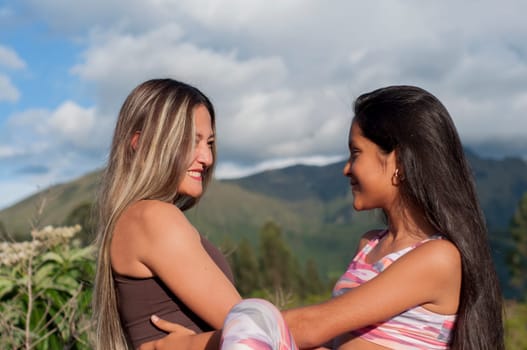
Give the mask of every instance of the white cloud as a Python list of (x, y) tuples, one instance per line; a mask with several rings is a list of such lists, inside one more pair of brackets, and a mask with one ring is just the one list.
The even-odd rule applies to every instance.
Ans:
[(225, 153), (224, 157), (230, 160), (239, 159), (248, 162), (257, 162), (264, 161), (269, 158), (318, 156), (340, 154), (345, 151), (344, 145), (351, 118), (350, 105), (341, 101), (340, 96), (346, 94), (336, 87), (326, 89), (329, 91), (309, 90), (302, 91), (286, 90), (280, 90), (242, 95), (233, 104), (234, 114), (225, 113), (218, 117), (218, 139), (220, 150)]
[(104, 34), (99, 32), (84, 53), (82, 62), (73, 67), (72, 72), (81, 78), (95, 83), (99, 92), (101, 106), (111, 106), (116, 109), (115, 101), (121, 102), (129, 91), (140, 82), (155, 77), (171, 77), (192, 83), (210, 94), (213, 99), (223, 96), (233, 97), (240, 93), (240, 89), (247, 91), (258, 89), (268, 89), (273, 88), (284, 81), (287, 75), (287, 69), (279, 57), (262, 57), (240, 58), (235, 50), (218, 51), (183, 40), (186, 35), (177, 24), (168, 24), (152, 31), (148, 31), (139, 35), (111, 32)]
[(65, 101), (54, 110), (40, 109), (29, 109), (11, 116), (8, 121), (7, 125), (11, 141), (21, 153), (28, 155), (43, 154), (66, 150), (80, 153), (104, 150), (109, 142), (110, 127), (106, 118), (93, 107), (85, 108), (71, 101)]
[(17, 69), (22, 69), (26, 67), (26, 63), (19, 57), (15, 51), (4, 46), (0, 45), (0, 66), (4, 66), (8, 68)]
[(6, 158), (10, 158), (16, 156), (20, 154), (21, 153), (11, 146), (7, 145), (0, 145), (0, 159)]
[(215, 177), (222, 179), (226, 179), (237, 178), (254, 174), (271, 169), (281, 168), (298, 164), (321, 166), (340, 161), (344, 159), (342, 156), (331, 156), (327, 157), (313, 156), (308, 156), (306, 157), (298, 157), (286, 158), (270, 159), (255, 165), (245, 166), (238, 163), (224, 162), (219, 164), (215, 172)]
[[(399, 1), (364, 3), (337, 2), (331, 6), (314, 1), (284, 1), (272, 7), (263, 1), (188, 1), (156, 1), (126, 8), (113, 22), (107, 21), (91, 31), (82, 59), (71, 71), (78, 76), (94, 84), (99, 94), (99, 109), (113, 116), (126, 94), (140, 81), (153, 77), (170, 76), (195, 84), (211, 97), (218, 110), (218, 135), (221, 158), (226, 161), (263, 162), (270, 158), (341, 154), (345, 152), (345, 139), (351, 116), (351, 100), (359, 94), (384, 85), (399, 84), (417, 84), (438, 95), (452, 112), (463, 136), (468, 140), (487, 137), (493, 134), (516, 135), (519, 129), (512, 123), (502, 123), (497, 127), (494, 119), (499, 110), (510, 112), (507, 121), (516, 121), (520, 112), (506, 107), (510, 98), (525, 92), (526, 68), (522, 54), (527, 54), (527, 48), (515, 32), (527, 33), (522, 17), (513, 11), (483, 1), (478, 8), (478, 16), (466, 17), (474, 11), (473, 4), (460, 4), (455, 12), (451, 11), (451, 3), (439, 3), (424, 7), (418, 2)], [(481, 24), (492, 18), (504, 18), (491, 30)], [(47, 8), (60, 13), (66, 5), (62, 0)], [(101, 12), (101, 3), (94, 2), (86, 13)], [(109, 17), (117, 1), (112, 1), (101, 17)], [(441, 21), (440, 16), (448, 16), (449, 22)], [(139, 10), (144, 10), (143, 16), (136, 16)], [(497, 87), (503, 94), (495, 94)]]
[(49, 125), (53, 134), (73, 144), (83, 147), (89, 146), (91, 141), (93, 140), (92, 135), (96, 122), (95, 109), (91, 108), (85, 109), (71, 101), (66, 101), (57, 108), (51, 115), (49, 119)]
[[(69, 37), (80, 48), (71, 72), (88, 95), (89, 107), (72, 97), (50, 110), (36, 106), (15, 116), (8, 126), (12, 142), (0, 150), (6, 157), (15, 150), (25, 157), (38, 154), (65, 172), (76, 162), (92, 157), (86, 164), (98, 164), (109, 143), (118, 110), (126, 95), (141, 81), (155, 77), (172, 77), (194, 84), (210, 96), (217, 110), (219, 160), (218, 175), (228, 177), (317, 157), (330, 160), (346, 154), (346, 141), (351, 115), (351, 101), (361, 93), (390, 84), (412, 84), (422, 86), (438, 96), (450, 111), (464, 141), (481, 143), (486, 139), (525, 139), (527, 120), (524, 116), (527, 104), (527, 22), (524, 18), (527, 4), (519, 0), (464, 2), (444, 1), (423, 4), (420, 0), (404, 0), (365, 2), (335, 1), (328, 3), (312, 0), (289, 0), (277, 2), (270, 6), (268, 1), (219, 0), (101, 0), (72, 2), (65, 0), (22, 0), (37, 20), (53, 28), (54, 35)], [(13, 50), (0, 47), (0, 66), (10, 69), (23, 69), (26, 65)], [(0, 74), (0, 101), (19, 101), (20, 93), (9, 78)]]
[(13, 85), (11, 81), (7, 76), (0, 74), (0, 102), (2, 101), (15, 102), (19, 100), (20, 96), (20, 91)]

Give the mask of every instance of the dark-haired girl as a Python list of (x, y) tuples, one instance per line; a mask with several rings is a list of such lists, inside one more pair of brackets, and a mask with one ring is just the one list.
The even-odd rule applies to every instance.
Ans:
[[(484, 219), (477, 198), (474, 183), (457, 131), (447, 110), (437, 98), (421, 88), (410, 86), (390, 86), (361, 95), (356, 101), (348, 141), (350, 156), (343, 173), (349, 178), (353, 196), (353, 205), (356, 210), (383, 209), (387, 224), (385, 228), (368, 232), (363, 235), (355, 257), (333, 290), (333, 298), (325, 302), (282, 312), (287, 327), (283, 327), (281, 316), (269, 304), (256, 300), (243, 301), (232, 309), (224, 325), (222, 349), (295, 349), (295, 343), (291, 344), (290, 333), (299, 348), (313, 348), (325, 344), (331, 348), (361, 350), (402, 349), (442, 349), (503, 350), (502, 299), (490, 252)], [(176, 333), (159, 342), (160, 348), (172, 338), (178, 339)], [(158, 320), (157, 325), (165, 327), (164, 321)], [(243, 322), (247, 327), (236, 327)]]

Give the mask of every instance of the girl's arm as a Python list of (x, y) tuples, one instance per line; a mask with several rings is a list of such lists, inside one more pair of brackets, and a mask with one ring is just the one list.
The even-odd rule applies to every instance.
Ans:
[(457, 310), (461, 280), (461, 262), (459, 253), (453, 244), (445, 240), (434, 240), (426, 243), (404, 255), (376, 277), (360, 286), (352, 289), (344, 294), (317, 305), (309, 306), (288, 310), (283, 313), (287, 323), (299, 348), (308, 348), (320, 345), (341, 334), (386, 320), (416, 305), (422, 305), (435, 312), (446, 314), (454, 314)]
[[(378, 276), (364, 284), (351, 290), (340, 296), (319, 304), (284, 311), (283, 315), (299, 348), (315, 348), (339, 335), (388, 319), (416, 305), (422, 305), (435, 312), (446, 314), (454, 314), (457, 310), (461, 280), (461, 263), (459, 253), (453, 244), (444, 240), (428, 242), (404, 255)], [(179, 326), (172, 328), (170, 322), (154, 322), (166, 331), (176, 330), (157, 344), (155, 349), (173, 348), (190, 349), (214, 349), (219, 338), (218, 332), (215, 333), (216, 341), (209, 341), (211, 335), (197, 335), (195, 340)]]

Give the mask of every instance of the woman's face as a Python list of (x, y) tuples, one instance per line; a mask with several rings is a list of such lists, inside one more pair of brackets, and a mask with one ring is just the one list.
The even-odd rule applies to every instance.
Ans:
[(195, 143), (191, 158), (191, 162), (178, 189), (178, 193), (196, 198), (203, 194), (203, 178), (207, 170), (214, 162), (212, 151), (215, 136), (212, 127), (210, 114), (205, 106), (201, 105), (195, 108), (194, 113)]

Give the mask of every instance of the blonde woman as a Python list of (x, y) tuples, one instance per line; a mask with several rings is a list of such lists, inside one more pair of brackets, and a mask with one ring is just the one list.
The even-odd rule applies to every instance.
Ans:
[(135, 88), (126, 99), (119, 113), (107, 166), (104, 173), (98, 201), (98, 261), (93, 303), (96, 328), (96, 345), (97, 349), (112, 350), (135, 348), (161, 338), (166, 334), (154, 326), (148, 318), (154, 313), (198, 332), (220, 328), (229, 310), (241, 299), (233, 284), (232, 274), (223, 255), (191, 225), (183, 212), (195, 205), (204, 192), (212, 176), (215, 154), (215, 118), (213, 106), (207, 97), (195, 87), (170, 79), (156, 79), (144, 82)]

